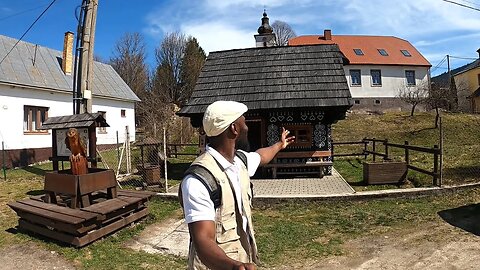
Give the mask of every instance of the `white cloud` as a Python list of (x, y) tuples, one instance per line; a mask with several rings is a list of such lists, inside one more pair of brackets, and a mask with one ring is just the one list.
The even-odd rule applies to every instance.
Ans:
[(255, 42), (252, 31), (246, 31), (232, 26), (228, 27), (228, 31), (225, 31), (225, 26), (219, 21), (214, 21), (195, 25), (182, 25), (182, 33), (196, 37), (202, 48), (208, 53), (214, 51), (233, 49), (255, 47)]

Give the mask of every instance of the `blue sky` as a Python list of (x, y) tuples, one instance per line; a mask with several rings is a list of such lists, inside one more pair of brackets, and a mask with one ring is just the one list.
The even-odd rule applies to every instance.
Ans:
[[(260, 25), (263, 9), (266, 8), (271, 23), (277, 19), (289, 23), (298, 35), (322, 34), (324, 29), (331, 29), (333, 34), (394, 36), (408, 40), (431, 62), (433, 75), (446, 71), (446, 63), (436, 67), (446, 54), (467, 59), (452, 58), (451, 63), (452, 68), (458, 67), (478, 57), (476, 50), (480, 47), (480, 23), (480, 12), (437, 0), (278, 0), (139, 0), (135, 1), (119, 0), (99, 0), (95, 45), (95, 54), (104, 59), (110, 58), (115, 43), (125, 32), (140, 32), (145, 38), (147, 44), (148, 62), (151, 66), (155, 65), (154, 48), (158, 46), (166, 33), (177, 31), (196, 37), (206, 52), (221, 50), (253, 47), (255, 44), (253, 36)], [(79, 0), (57, 0), (25, 37), (26, 41), (55, 49), (62, 50), (64, 31), (76, 32), (75, 8), (83, 2)], [(18, 39), (40, 13), (47, 7), (51, 0), (0, 0), (0, 34)], [(480, 9), (480, 0), (456, 0), (460, 3)]]

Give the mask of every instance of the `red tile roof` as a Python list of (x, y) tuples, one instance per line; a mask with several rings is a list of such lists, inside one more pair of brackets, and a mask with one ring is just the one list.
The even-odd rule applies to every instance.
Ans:
[[(390, 65), (402, 65), (425, 66), (431, 67), (431, 65), (426, 58), (425, 59), (410, 42), (393, 36), (374, 36), (352, 35), (331, 35), (331, 40), (326, 40), (322, 35), (307, 35), (305, 36), (299, 36), (289, 40), (289, 45), (292, 46), (304, 45), (323, 44), (338, 44), (342, 53), (347, 57), (352, 65), (359, 64)], [(388, 56), (382, 56), (377, 49), (384, 49), (388, 54)], [(353, 49), (361, 49), (364, 55), (356, 55)], [(401, 50), (406, 50), (410, 53), (411, 57), (404, 56)]]

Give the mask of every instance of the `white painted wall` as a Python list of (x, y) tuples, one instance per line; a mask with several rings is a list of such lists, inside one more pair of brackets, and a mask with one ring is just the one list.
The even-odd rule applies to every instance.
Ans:
[[(29, 89), (28, 88), (0, 85), (0, 141), (4, 141), (6, 150), (30, 148), (43, 148), (52, 146), (51, 135), (51, 131), (47, 134), (24, 134), (23, 127), (24, 105), (47, 107), (49, 108), (48, 115), (51, 117), (65, 115), (71, 115), (73, 110), (72, 99), (71, 94), (59, 92)], [(97, 128), (97, 144), (109, 144), (116, 143), (115, 131), (120, 130), (124, 132), (119, 132), (120, 138), (120, 142), (123, 142), (125, 126), (129, 126), (131, 142), (135, 139), (135, 134), (134, 103), (132, 102), (110, 100), (102, 98), (94, 98), (92, 108), (93, 112), (102, 111), (107, 111), (107, 122), (111, 127), (107, 128), (107, 134), (99, 134)], [(122, 119), (120, 109), (126, 109), (126, 117)]]
[[(345, 65), (344, 68), (352, 97), (353, 98), (389, 97), (396, 97), (400, 89), (406, 86), (405, 70), (415, 70), (416, 84), (418, 86), (424, 83), (428, 83), (429, 79), (428, 75), (429, 71), (429, 67), (409, 66), (402, 66), (358, 65)], [(370, 72), (372, 69), (381, 70), (382, 82), (382, 86), (373, 86)], [(361, 86), (352, 86), (350, 72), (353, 68), (361, 71)]]

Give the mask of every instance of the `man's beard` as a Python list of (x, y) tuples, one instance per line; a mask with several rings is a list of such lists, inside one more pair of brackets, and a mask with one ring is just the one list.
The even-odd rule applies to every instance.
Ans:
[(245, 134), (244, 136), (240, 136), (238, 140), (235, 143), (235, 148), (238, 150), (242, 150), (248, 152), (250, 152), (250, 144), (247, 136)]

